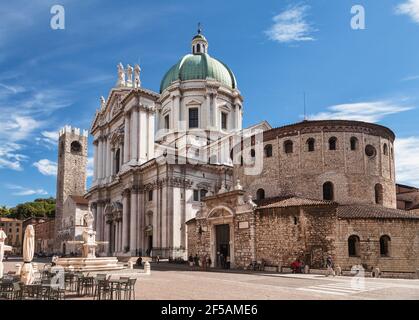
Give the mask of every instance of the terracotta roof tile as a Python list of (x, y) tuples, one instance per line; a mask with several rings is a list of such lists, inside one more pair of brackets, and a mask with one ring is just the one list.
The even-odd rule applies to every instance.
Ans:
[(299, 197), (297, 196), (289, 196), (287, 197), (279, 197), (267, 199), (260, 200), (254, 201), (258, 205), (257, 209), (276, 208), (292, 207), (303, 206), (317, 206), (332, 205), (336, 205), (336, 203), (332, 201), (317, 200), (313, 199)]
[(338, 218), (350, 218), (354, 219), (361, 218), (369, 218), (392, 219), (419, 219), (419, 216), (404, 210), (394, 209), (376, 205), (343, 205), (337, 207), (337, 214)]

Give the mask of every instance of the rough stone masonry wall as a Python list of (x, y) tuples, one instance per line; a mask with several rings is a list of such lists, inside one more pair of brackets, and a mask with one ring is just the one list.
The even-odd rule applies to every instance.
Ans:
[[(363, 264), (366, 269), (370, 271), (377, 266), (383, 272), (415, 272), (419, 265), (419, 220), (401, 219), (396, 219), (392, 220), (386, 219), (355, 219), (347, 220), (339, 219), (337, 223), (336, 246), (336, 253), (335, 264), (341, 266), (343, 270), (350, 270), (353, 265), (359, 264)], [(352, 235), (357, 235), (360, 239), (360, 257), (349, 257), (348, 248), (348, 238)], [(379, 240), (382, 235), (387, 235), (391, 238), (390, 253), (389, 257), (381, 257)]]
[(296, 258), (300, 258), (304, 259), (306, 264), (313, 268), (323, 267), (324, 261), (327, 254), (334, 254), (334, 250), (332, 236), (334, 232), (335, 214), (334, 208), (327, 207), (323, 208), (310, 208), (302, 209), (295, 207), (291, 208), (266, 209), (257, 212), (256, 219), (256, 252), (257, 260), (265, 259), (269, 265), (280, 266), (289, 266)]
[[(343, 203), (354, 203), (375, 204), (375, 184), (380, 183), (383, 187), (383, 206), (396, 208), (394, 159), (392, 153), (393, 145), (392, 140), (378, 129), (369, 133), (363, 133), (366, 129), (360, 124), (336, 128), (332, 124), (326, 127), (318, 126), (302, 127), (280, 130), (274, 129), (265, 133), (264, 146), (272, 145), (273, 153), (271, 158), (263, 157), (263, 172), (258, 175), (245, 175), (243, 166), (235, 165), (235, 179), (239, 178), (246, 192), (256, 199), (256, 193), (259, 188), (264, 188), (266, 197), (281, 195), (294, 194), (309, 198), (322, 199), (323, 195), (322, 185), (330, 180), (334, 185), (335, 202)], [(372, 158), (367, 158), (364, 147), (369, 144), (373, 145), (376, 150), (376, 156)], [(293, 142), (293, 152), (286, 154), (284, 148), (284, 143), (287, 139)], [(329, 150), (329, 140), (332, 136), (337, 138), (337, 150)], [(358, 140), (358, 146), (356, 150), (351, 150), (350, 138), (355, 136)], [(311, 138), (315, 139), (315, 148), (314, 152), (309, 152), (307, 142)], [(242, 151), (245, 156), (249, 153), (251, 149)], [(384, 144), (387, 144), (387, 154), (384, 154)]]

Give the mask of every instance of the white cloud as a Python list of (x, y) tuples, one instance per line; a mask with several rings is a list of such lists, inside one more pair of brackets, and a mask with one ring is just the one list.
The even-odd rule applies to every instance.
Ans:
[(27, 116), (11, 115), (10, 114), (8, 118), (5, 114), (4, 116), (0, 118), (3, 118), (2, 125), (0, 128), (0, 137), (6, 137), (8, 141), (14, 141), (12, 142), (23, 140), (27, 138), (33, 131), (38, 129), (43, 123)]
[(59, 136), (58, 134), (58, 130), (56, 131), (43, 131), (41, 132), (41, 136), (36, 138), (37, 143), (38, 142), (42, 142), (54, 147), (57, 146)]
[(288, 7), (288, 9), (273, 17), (274, 24), (267, 30), (265, 32), (269, 39), (275, 41), (282, 43), (298, 42), (303, 41), (310, 41), (315, 40), (311, 33), (315, 31), (309, 23), (305, 20), (308, 11), (310, 7), (306, 5), (296, 5)]
[(32, 164), (35, 166), (41, 174), (49, 176), (55, 176), (57, 173), (57, 163), (49, 160), (47, 159), (42, 159)]
[(419, 137), (411, 136), (413, 137), (401, 138), (395, 140), (396, 181), (400, 183), (407, 184), (411, 184), (419, 187)]
[(18, 171), (24, 170), (23, 169), (20, 163), (24, 161), (28, 158), (26, 156), (19, 153), (17, 152), (23, 147), (20, 145), (15, 143), (9, 142), (1, 144), (0, 145), (0, 169), (5, 168)]
[(87, 166), (87, 177), (92, 177), (93, 175), (93, 170), (94, 170), (93, 166), (94, 162), (94, 158), (93, 157), (89, 157), (88, 159)]
[(400, 80), (404, 82), (405, 81), (412, 81), (417, 80), (419, 79), (419, 75), (415, 75), (411, 76), (408, 76)]
[(407, 0), (407, 1), (398, 5), (395, 10), (395, 13), (401, 15), (406, 15), (410, 17), (414, 22), (419, 23), (419, 0)]
[(21, 186), (9, 184), (10, 185), (6, 185), (7, 188), (11, 190), (15, 190), (12, 194), (12, 195), (17, 196), (21, 196), (40, 195), (46, 195), (49, 193), (43, 189), (36, 189), (26, 188)]
[(361, 102), (357, 103), (336, 105), (328, 107), (326, 111), (311, 115), (307, 118), (311, 120), (320, 120), (337, 119), (354, 120), (370, 122), (377, 122), (388, 115), (394, 114), (413, 109), (413, 107), (407, 106), (400, 103), (390, 101), (386, 101), (381, 101)]

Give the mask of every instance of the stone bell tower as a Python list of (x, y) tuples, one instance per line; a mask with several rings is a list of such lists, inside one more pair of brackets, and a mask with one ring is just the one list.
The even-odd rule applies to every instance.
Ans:
[(56, 194), (56, 206), (55, 229), (55, 249), (62, 252), (62, 242), (68, 240), (73, 240), (72, 235), (67, 232), (63, 232), (69, 227), (64, 220), (63, 212), (65, 204), (69, 196), (82, 196), (86, 193), (87, 163), (88, 132), (84, 129), (81, 133), (81, 129), (66, 126), (59, 131), (58, 150), (58, 160)]

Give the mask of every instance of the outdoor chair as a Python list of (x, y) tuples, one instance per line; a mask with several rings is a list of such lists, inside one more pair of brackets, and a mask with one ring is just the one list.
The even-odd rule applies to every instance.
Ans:
[(110, 284), (109, 280), (105, 279), (98, 279), (96, 285), (94, 297), (94, 299), (99, 300), (106, 300), (111, 299), (112, 295), (112, 288)]
[(134, 301), (135, 299), (135, 284), (137, 279), (135, 278), (128, 278), (126, 283), (125, 283), (121, 286), (121, 290), (124, 294), (124, 300), (130, 300), (133, 298)]
[(19, 282), (14, 282), (13, 285), (13, 294), (12, 299), (15, 300), (22, 300), (22, 298), (23, 292), (22, 287)]
[(12, 299), (13, 293), (13, 282), (9, 280), (3, 280), (0, 284), (0, 298), (5, 299)]

